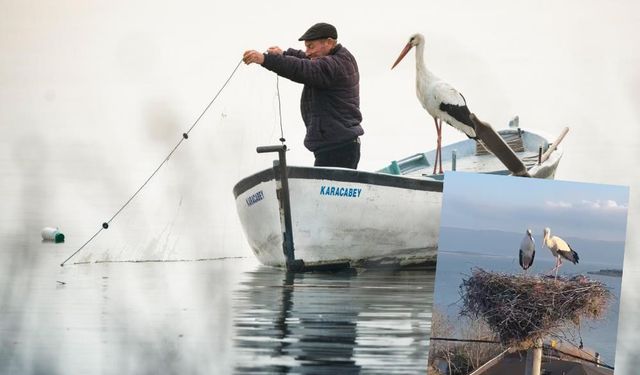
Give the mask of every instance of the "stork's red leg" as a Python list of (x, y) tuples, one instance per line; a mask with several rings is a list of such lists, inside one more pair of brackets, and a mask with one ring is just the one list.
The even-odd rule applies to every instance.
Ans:
[(437, 136), (437, 141), (436, 154), (434, 168), (433, 174), (436, 174), (437, 169), (439, 164), (440, 166), (440, 172), (438, 173), (442, 173), (441, 162), (442, 164), (441, 147), (441, 120), (437, 119), (434, 119), (435, 121)]
[(557, 277), (559, 270), (560, 266), (562, 265), (562, 260), (561, 262), (560, 256), (557, 256), (557, 262), (555, 274), (555, 278), (557, 281)]
[(442, 129), (442, 120), (439, 120), (438, 133), (438, 143), (439, 163), (439, 173), (441, 174), (443, 173), (442, 164), (442, 158), (441, 145), (441, 141), (442, 135), (441, 137)]
[[(433, 174), (436, 174), (436, 170), (439, 158), (439, 135), (438, 137), (437, 144), (434, 161), (434, 165)], [(439, 134), (439, 132), (438, 119), (434, 117), (434, 121), (436, 129), (437, 134)]]
[(555, 271), (557, 275), (557, 270), (559, 266), (558, 263), (558, 257), (556, 257), (556, 260), (555, 265), (549, 272), (549, 273), (553, 273)]

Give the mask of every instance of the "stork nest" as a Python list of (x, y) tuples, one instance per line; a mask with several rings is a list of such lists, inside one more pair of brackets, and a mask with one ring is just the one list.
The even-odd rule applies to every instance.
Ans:
[(582, 318), (598, 319), (603, 317), (612, 295), (604, 284), (581, 275), (570, 278), (563, 278), (559, 276), (557, 280), (551, 277), (530, 276), (488, 272), (481, 269), (473, 269), (471, 277), (464, 279), (460, 287), (463, 305), (461, 315), (473, 318), (483, 318), (496, 333), (503, 344), (524, 349), (531, 347), (536, 338), (542, 338), (549, 335), (558, 335), (570, 324), (578, 326)]

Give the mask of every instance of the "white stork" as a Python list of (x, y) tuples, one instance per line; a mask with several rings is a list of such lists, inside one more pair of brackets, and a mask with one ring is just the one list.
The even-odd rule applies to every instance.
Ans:
[(530, 268), (533, 263), (535, 255), (535, 242), (532, 236), (532, 233), (530, 229), (527, 229), (526, 234), (522, 240), (519, 251), (519, 263), (526, 275), (527, 270)]
[(549, 248), (552, 254), (556, 259), (556, 265), (550, 272), (555, 271), (555, 276), (557, 279), (558, 270), (562, 263), (562, 258), (566, 259), (574, 264), (578, 264), (579, 260), (578, 253), (572, 249), (568, 243), (562, 239), (556, 236), (551, 236), (550, 229), (545, 227), (544, 232), (544, 242), (545, 246)]
[(411, 36), (408, 42), (393, 65), (391, 69), (395, 67), (413, 47), (416, 47), (416, 84), (417, 96), (422, 105), (434, 119), (437, 132), (437, 145), (434, 169), (434, 175), (439, 161), (439, 173), (443, 173), (442, 169), (441, 142), (441, 126), (443, 121), (466, 134), (470, 138), (476, 139), (475, 126), (469, 117), (470, 112), (466, 104), (466, 100), (460, 93), (447, 83), (438, 78), (427, 69), (424, 62), (424, 52), (425, 40), (422, 34), (417, 33)]

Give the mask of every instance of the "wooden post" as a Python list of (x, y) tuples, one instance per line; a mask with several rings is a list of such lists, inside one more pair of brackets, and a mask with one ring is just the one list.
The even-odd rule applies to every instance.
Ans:
[(533, 365), (533, 348), (529, 348), (527, 351), (525, 366), (525, 375), (531, 375), (531, 373)]
[(283, 230), (283, 250), (286, 260), (287, 271), (300, 272), (304, 271), (304, 262), (300, 259), (295, 259), (295, 254), (292, 227), (291, 208), (289, 194), (287, 165), (286, 162), (286, 145), (279, 145), (275, 146), (263, 146), (257, 147), (256, 152), (261, 153), (278, 152), (279, 160), (273, 160), (273, 167), (276, 185), (276, 194), (280, 202), (280, 212), (281, 226)]
[(457, 154), (456, 150), (453, 150), (452, 153), (452, 171), (456, 171), (457, 155)]
[(542, 164), (542, 159), (543, 151), (542, 153), (543, 147), (541, 146), (539, 146), (538, 153), (538, 165)]
[(535, 341), (534, 348), (531, 350), (533, 351), (532, 360), (531, 375), (540, 375), (541, 373), (542, 348), (542, 339), (540, 338), (536, 338)]

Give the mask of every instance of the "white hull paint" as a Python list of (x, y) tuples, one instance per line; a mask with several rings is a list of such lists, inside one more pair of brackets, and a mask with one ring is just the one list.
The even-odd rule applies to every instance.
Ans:
[[(426, 160), (433, 160), (434, 151), (423, 154), (417, 154), (376, 172), (367, 172), (338, 168), (302, 167), (288, 166), (293, 239), (296, 260), (301, 258), (306, 266), (348, 263), (352, 266), (387, 265), (406, 265), (435, 262), (439, 232), (443, 182), (440, 176), (427, 176), (431, 167)], [(241, 180), (234, 188), (237, 210), (245, 235), (252, 250), (261, 263), (272, 266), (286, 265), (283, 249), (283, 234), (273, 169), (269, 168)], [(475, 141), (467, 140), (443, 147), (443, 167), (450, 170), (452, 150), (457, 151), (458, 171), (505, 174), (494, 156), (475, 156)], [(528, 172), (534, 178), (553, 178), (563, 152), (558, 147), (541, 166), (534, 163), (539, 145), (549, 146), (547, 138), (530, 132), (522, 132), (524, 151), (517, 156), (528, 160)], [(517, 130), (500, 131), (502, 137)]]
[[(434, 261), (436, 254), (441, 202), (441, 182), (418, 180), (424, 189), (410, 188), (336, 179), (295, 178), (296, 173), (323, 171), (326, 176), (339, 172), (343, 175), (353, 175), (364, 181), (379, 174), (362, 172), (338, 168), (319, 168), (289, 167), (289, 184), (295, 257), (304, 261), (305, 265), (317, 265), (348, 262), (353, 265), (368, 263), (404, 265)], [(270, 178), (236, 196), (237, 211), (249, 245), (261, 263), (273, 266), (282, 266), (286, 263), (283, 251), (283, 239), (275, 181)], [(384, 176), (398, 180), (399, 185), (414, 178), (398, 176)], [(266, 170), (248, 178), (263, 174), (269, 174), (273, 177), (271, 170)]]

